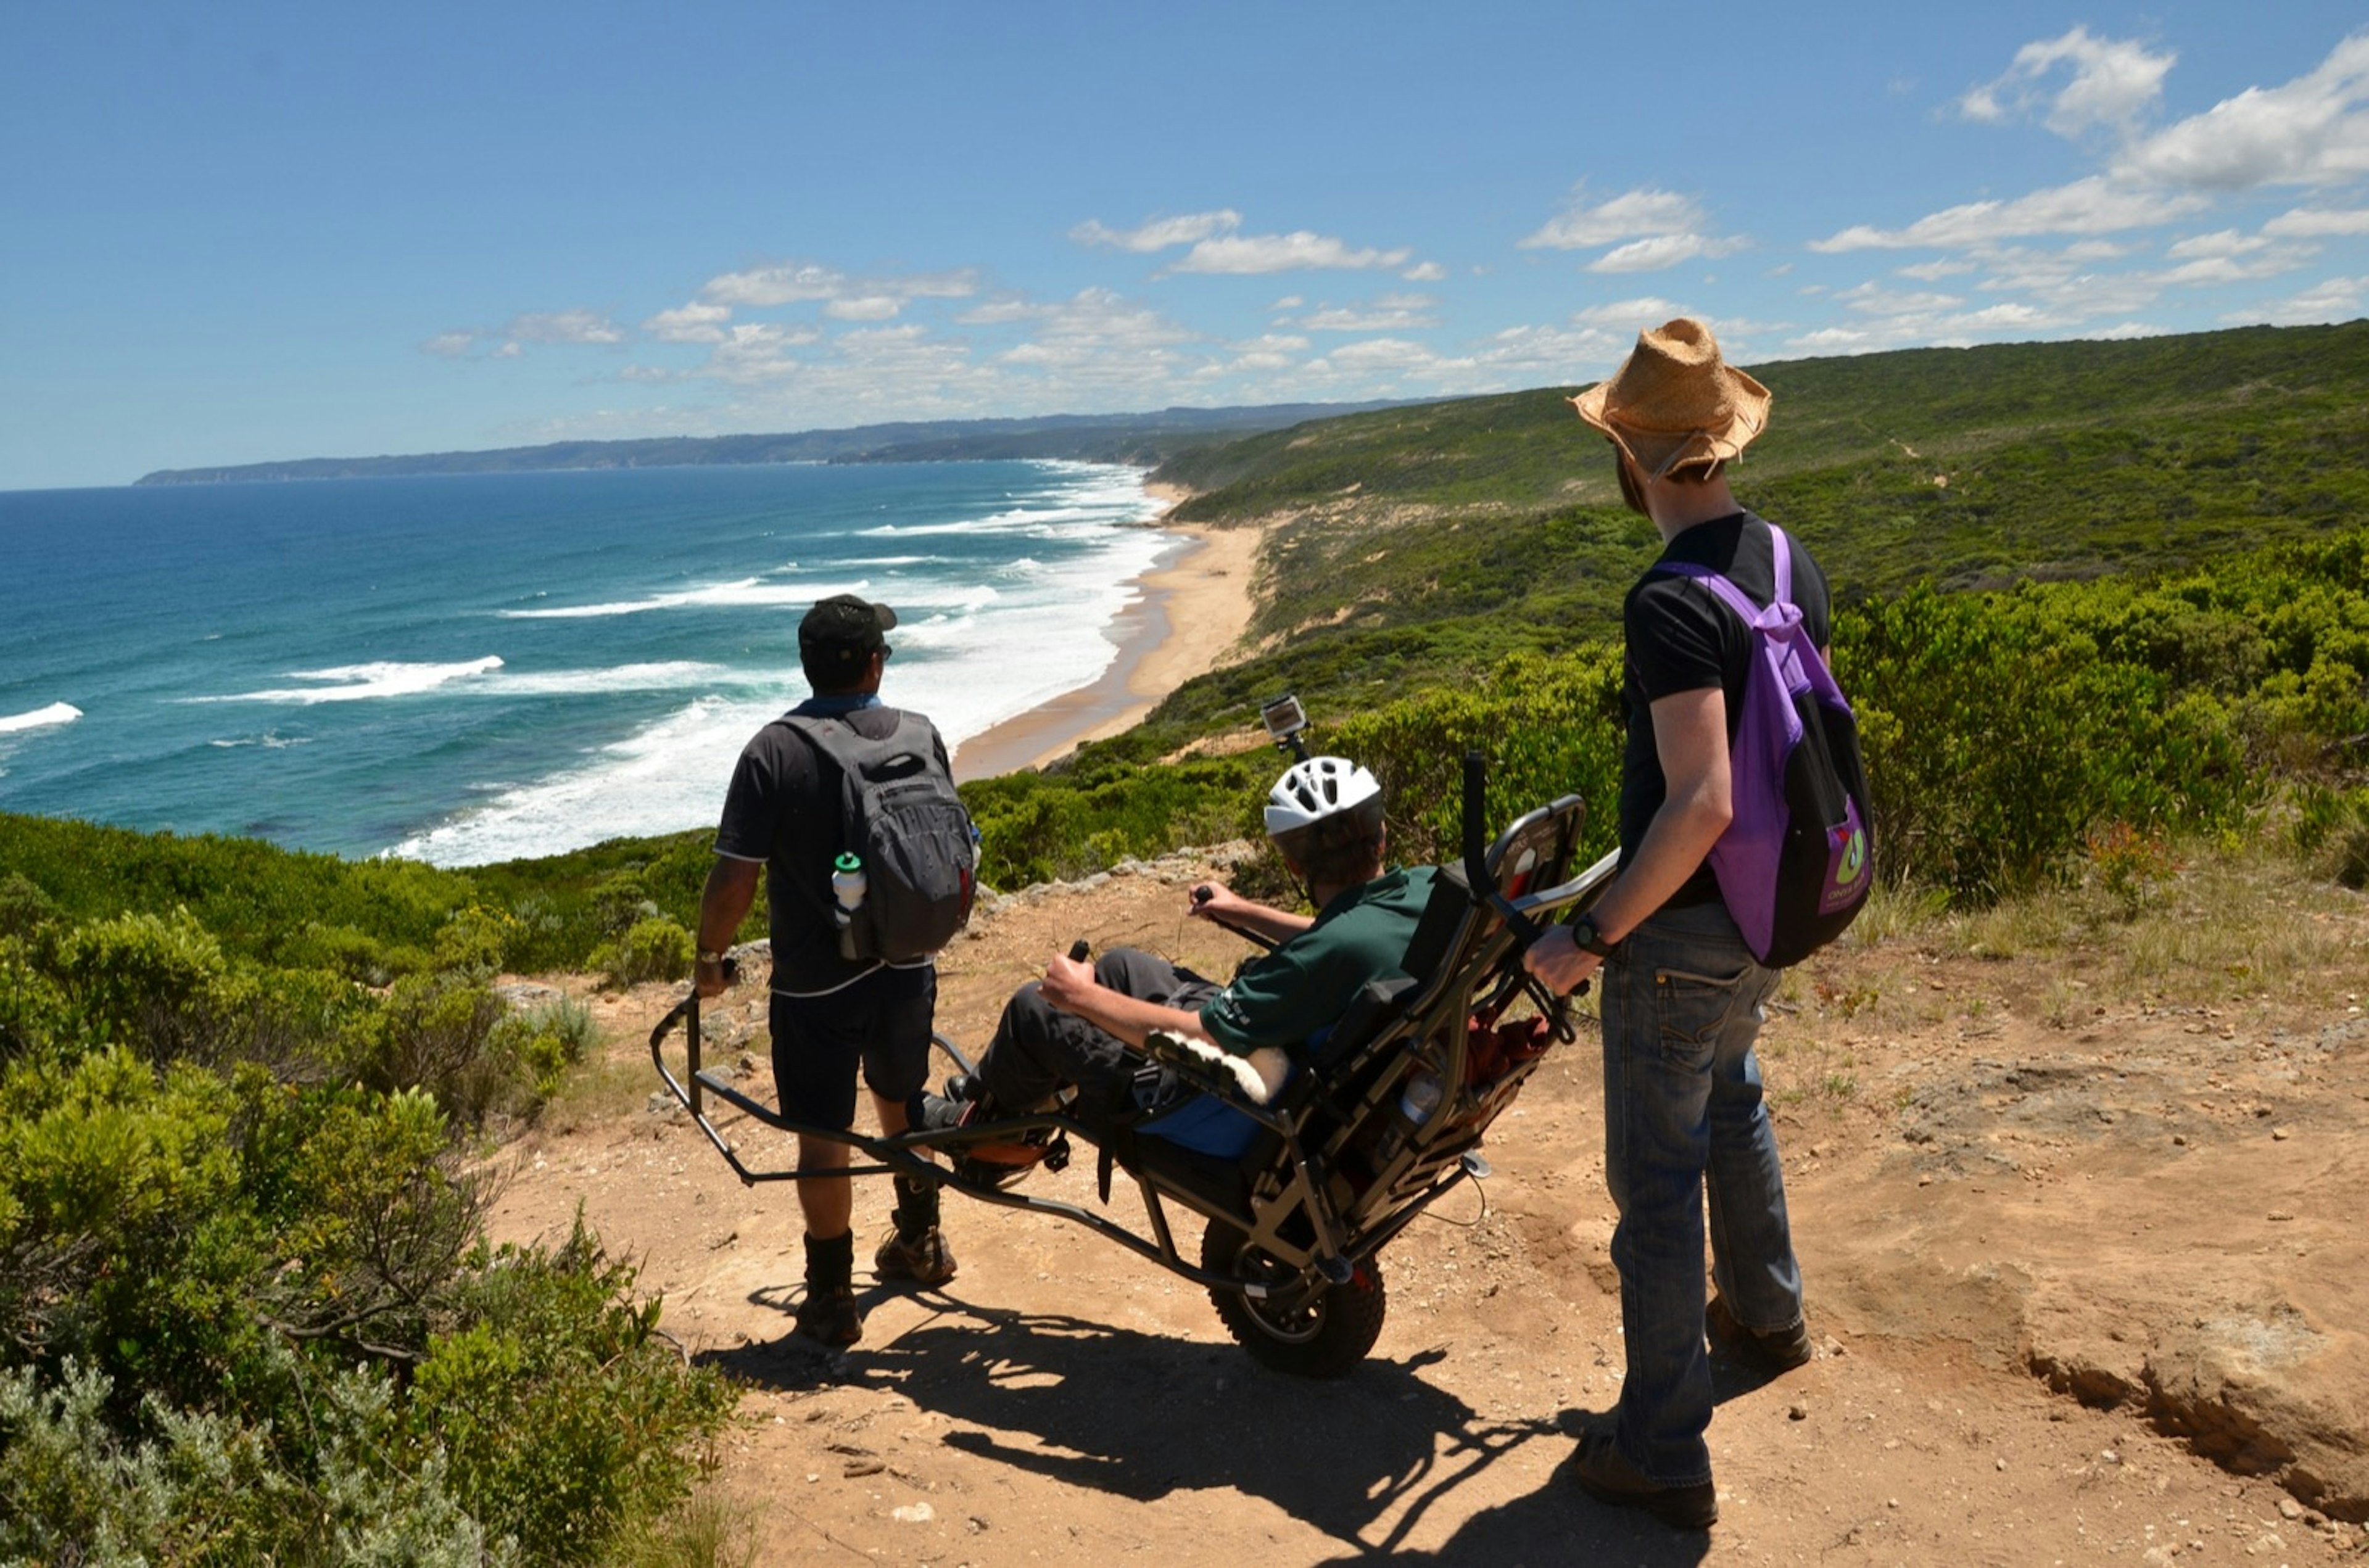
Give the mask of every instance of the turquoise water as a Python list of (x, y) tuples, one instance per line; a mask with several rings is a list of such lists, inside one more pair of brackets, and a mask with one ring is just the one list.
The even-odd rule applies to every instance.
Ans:
[(361, 855), (389, 851), (459, 865), (712, 823), (733, 758), (751, 730), (806, 692), (795, 664), (795, 620), (817, 597), (855, 590), (899, 611), (886, 695), (936, 718), (951, 744), (1099, 676), (1116, 653), (1105, 628), (1173, 537), (1135, 526), (1156, 512), (1133, 469), (1048, 463), (632, 470), (0, 494), (0, 808), (140, 827), (255, 835), (291, 846)]

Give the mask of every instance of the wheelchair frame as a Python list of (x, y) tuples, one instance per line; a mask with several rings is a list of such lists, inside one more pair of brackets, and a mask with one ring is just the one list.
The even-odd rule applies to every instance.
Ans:
[[(1574, 1039), (1568, 999), (1552, 997), (1521, 968), (1521, 955), (1546, 921), (1586, 907), (1613, 876), (1615, 854), (1572, 874), (1584, 808), (1568, 795), (1527, 814), (1484, 847), (1485, 784), (1478, 753), (1465, 759), (1463, 862), (1443, 869), (1413, 942), (1441, 945), (1427, 975), (1370, 986), (1329, 1043), (1321, 1070), (1304, 1062), (1270, 1104), (1246, 1100), (1232, 1081), (1173, 1048), (1148, 1052), (1200, 1092), (1218, 1095), (1262, 1129), (1242, 1162), (1219, 1162), (1152, 1138), (1093, 1128), (1059, 1108), (960, 1128), (917, 1129), (885, 1138), (795, 1123), (702, 1068), (698, 993), (692, 992), (652, 1029), (649, 1051), (660, 1079), (745, 1185), (803, 1179), (798, 1170), (752, 1170), (706, 1112), (710, 1095), (769, 1128), (843, 1141), (874, 1163), (849, 1165), (828, 1175), (901, 1174), (934, 1182), (978, 1201), (1070, 1219), (1207, 1290), (1232, 1335), (1264, 1363), (1303, 1375), (1337, 1376), (1362, 1359), (1380, 1330), (1383, 1305), (1378, 1253), (1430, 1204), (1465, 1180), (1489, 1174), (1478, 1145), (1554, 1040)], [(1108, 1203), (1113, 1165), (1123, 1166), (1139, 1185), (1148, 1235), (1073, 1202), (1001, 1187), (923, 1154), (955, 1155), (983, 1141), (1008, 1143), (1033, 1132), (1063, 1148), (1071, 1134), (1101, 1151), (1101, 1198)], [(1184, 1256), (1167, 1210), (1173, 1203), (1207, 1220), (1197, 1264)], [(1436, 1108), (1417, 1120), (1400, 1103), (1422, 1073), (1433, 1074), (1442, 1092)], [(664, 1042), (679, 1023), (685, 1032), (686, 1072), (679, 1079), (665, 1060)], [(933, 1041), (965, 1072), (974, 1063), (941, 1034)], [(1537, 1016), (1507, 1024), (1509, 1005), (1527, 996)], [(1447, 909), (1451, 888), (1465, 894), (1450, 925)]]

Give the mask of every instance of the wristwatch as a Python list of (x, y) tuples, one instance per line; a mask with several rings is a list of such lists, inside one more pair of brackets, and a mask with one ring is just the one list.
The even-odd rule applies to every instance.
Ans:
[(1601, 959), (1609, 957), (1616, 944), (1605, 937), (1591, 912), (1581, 916), (1570, 928), (1574, 944), (1581, 949)]
[(720, 965), (725, 961), (727, 955), (719, 952), (701, 951), (697, 955), (697, 962), (702, 965)]

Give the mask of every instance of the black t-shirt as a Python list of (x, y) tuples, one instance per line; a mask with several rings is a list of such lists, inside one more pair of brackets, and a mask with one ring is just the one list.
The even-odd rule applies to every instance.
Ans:
[[(1667, 793), (1649, 713), (1654, 700), (1716, 686), (1724, 689), (1730, 744), (1740, 718), (1751, 647), (1750, 636), (1740, 619), (1700, 581), (1651, 570), (1631, 588), (1624, 602), (1624, 704), (1627, 727), (1619, 819), (1621, 863), (1631, 861)], [(1725, 576), (1757, 604), (1767, 605), (1774, 598), (1773, 536), (1766, 521), (1747, 511), (1689, 527), (1667, 544), (1658, 561), (1703, 565)], [(1814, 645), (1824, 650), (1830, 642), (1828, 588), (1823, 573), (1798, 540), (1791, 541), (1791, 596)], [(1703, 903), (1720, 897), (1708, 860), (1667, 902), (1671, 907)]]
[[(714, 849), (721, 856), (767, 864), (773, 990), (804, 995), (833, 990), (880, 967), (876, 961), (850, 961), (840, 955), (830, 878), (833, 861), (848, 846), (841, 842), (841, 770), (792, 726), (779, 718), (760, 730), (744, 748), (730, 782)], [(878, 704), (844, 711), (826, 698), (801, 704), (790, 714), (837, 715), (868, 739), (887, 738), (903, 716), (899, 710)], [(945, 747), (932, 727), (932, 747), (942, 768), (948, 763)]]

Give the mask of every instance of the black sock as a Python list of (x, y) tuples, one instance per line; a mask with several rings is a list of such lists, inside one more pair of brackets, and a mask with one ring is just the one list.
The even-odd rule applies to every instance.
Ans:
[(809, 1287), (847, 1287), (851, 1285), (853, 1256), (853, 1236), (852, 1230), (835, 1238), (824, 1239), (807, 1233), (804, 1240), (807, 1281)]
[(913, 1241), (939, 1224), (939, 1196), (936, 1183), (898, 1175), (894, 1178), (896, 1196), (895, 1215), (896, 1231), (900, 1240)]

